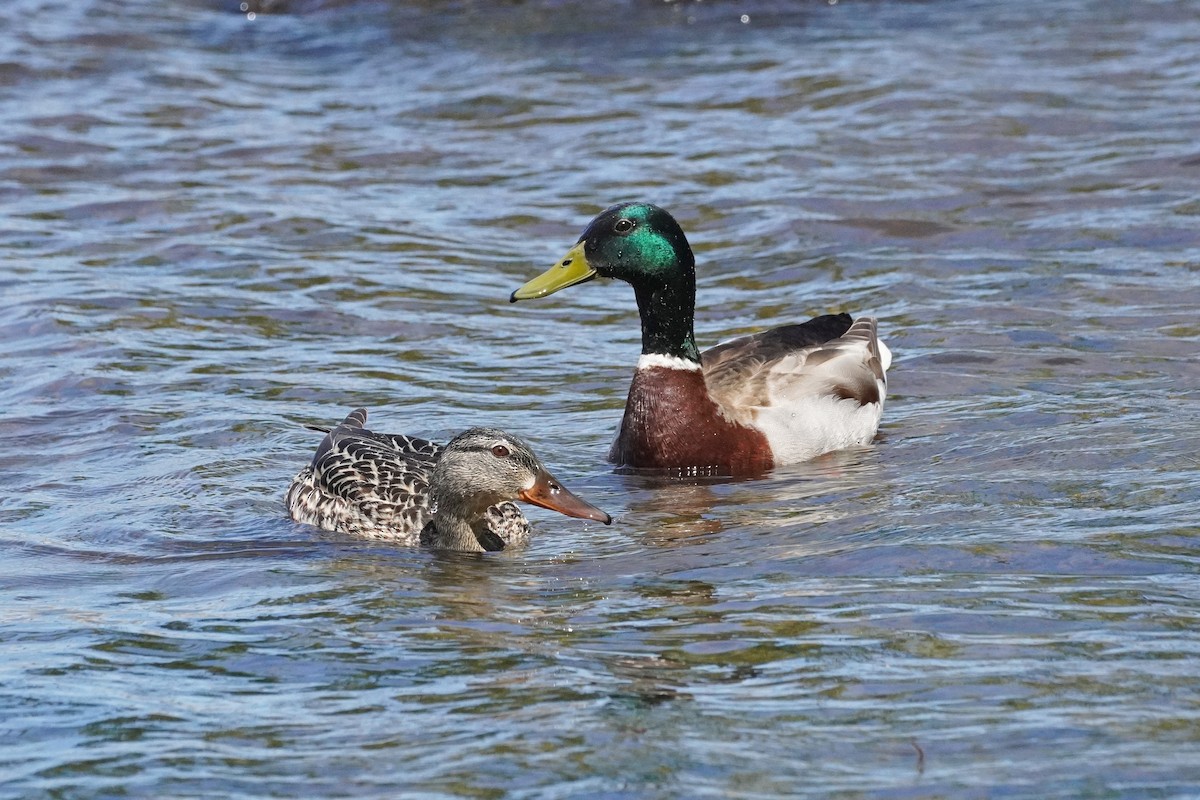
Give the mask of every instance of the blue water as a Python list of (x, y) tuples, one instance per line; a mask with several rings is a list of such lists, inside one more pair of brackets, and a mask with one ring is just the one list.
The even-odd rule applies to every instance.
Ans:
[[(603, 2), (286, 2), (9, 0), (0, 7), (0, 750), (0, 795), (16, 798), (200, 797), (639, 798), (1183, 798), (1200, 796), (1200, 366), (1200, 104), (1200, 7), (1191, 2)], [(747, 481), (681, 482), (613, 472), (605, 460), (640, 346), (631, 290), (596, 281), (537, 302), (509, 305), (508, 293), (562, 255), (596, 211), (621, 199), (649, 199), (676, 214), (698, 254), (700, 344), (834, 310), (874, 314), (896, 357), (879, 441)], [(379, 428), (443, 439), (474, 423), (524, 434), (567, 485), (617, 518), (611, 528), (531, 510), (537, 535), (527, 548), (477, 558), (379, 545), (290, 523), (281, 496), (326, 426), (361, 404)]]

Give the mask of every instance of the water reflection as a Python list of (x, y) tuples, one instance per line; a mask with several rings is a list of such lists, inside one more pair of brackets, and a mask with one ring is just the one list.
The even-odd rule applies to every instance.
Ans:
[(871, 447), (831, 453), (808, 463), (779, 468), (766, 475), (747, 479), (712, 478), (680, 478), (643, 471), (620, 471), (620, 487), (628, 497), (630, 516), (645, 521), (639, 541), (646, 546), (669, 547), (695, 543), (730, 529), (752, 528), (761, 532), (773, 528), (798, 531), (846, 518), (851, 507), (857, 515), (869, 513), (861, 504), (873, 498), (876, 511), (887, 507), (889, 486), (881, 480), (886, 477), (880, 468), (878, 451)]

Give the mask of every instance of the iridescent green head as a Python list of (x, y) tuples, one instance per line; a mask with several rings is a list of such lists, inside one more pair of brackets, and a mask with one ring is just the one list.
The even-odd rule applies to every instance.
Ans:
[(636, 287), (640, 284), (694, 284), (694, 257), (682, 229), (668, 211), (648, 203), (629, 202), (611, 206), (593, 219), (569, 253), (548, 271), (528, 282), (512, 294), (511, 301), (544, 297), (566, 287), (587, 281), (597, 276), (624, 280)]
[(699, 361), (692, 331), (695, 290), (694, 256), (682, 230), (674, 218), (665, 210), (649, 203), (631, 202), (612, 206), (593, 219), (572, 249), (550, 269), (513, 292), (510, 301), (539, 298), (598, 276), (626, 281), (634, 287), (642, 322), (644, 353), (664, 354)]

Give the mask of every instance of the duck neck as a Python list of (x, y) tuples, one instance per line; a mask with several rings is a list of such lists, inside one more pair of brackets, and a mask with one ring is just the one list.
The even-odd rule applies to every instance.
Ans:
[(478, 537), (472, 524), (480, 515), (474, 514), (453, 499), (437, 496), (443, 493), (435, 493), (436, 509), (433, 519), (434, 535), (432, 545), (437, 548), (462, 551), (481, 552), (485, 550)]
[(640, 284), (634, 286), (641, 322), (643, 355), (659, 355), (682, 359), (699, 364), (700, 356), (695, 341), (693, 328), (695, 293), (694, 270), (687, 269), (677, 279), (666, 283)]

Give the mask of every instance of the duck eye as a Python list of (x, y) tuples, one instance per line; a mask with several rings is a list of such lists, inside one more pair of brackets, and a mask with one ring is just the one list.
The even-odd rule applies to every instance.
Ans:
[(633, 229), (635, 225), (633, 221), (627, 218), (619, 218), (614, 225), (614, 231), (621, 234), (627, 233)]
[(505, 445), (498, 444), (493, 447), (491, 451), (494, 456), (498, 458), (507, 458), (510, 454), (510, 450)]

